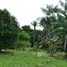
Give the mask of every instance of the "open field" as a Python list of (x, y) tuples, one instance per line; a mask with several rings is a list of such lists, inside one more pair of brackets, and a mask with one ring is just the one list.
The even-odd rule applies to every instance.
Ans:
[[(42, 52), (36, 52), (30, 51), (32, 52), (26, 51), (8, 51), (10, 52), (0, 53), (0, 67), (67, 67), (67, 60), (65, 59), (58, 59), (47, 57), (46, 55), (44, 56), (43, 54), (39, 54)], [(42, 56), (41, 57), (41, 55), (42, 55)]]

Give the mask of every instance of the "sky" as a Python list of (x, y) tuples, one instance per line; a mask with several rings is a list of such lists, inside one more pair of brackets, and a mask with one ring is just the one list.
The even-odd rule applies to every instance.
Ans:
[(17, 19), (18, 23), (19, 21), (20, 26), (29, 25), (31, 26), (31, 22), (35, 20), (39, 17), (42, 17), (44, 15), (41, 10), (40, 8), (43, 7), (45, 7), (46, 4), (51, 4), (55, 5), (59, 3), (57, 2), (60, 0), (0, 0), (0, 9), (3, 9), (5, 8), (12, 14), (10, 15), (14, 15)]

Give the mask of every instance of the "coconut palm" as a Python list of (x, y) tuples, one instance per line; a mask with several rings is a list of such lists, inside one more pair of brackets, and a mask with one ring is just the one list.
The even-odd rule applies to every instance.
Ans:
[(60, 5), (64, 8), (60, 10), (60, 13), (57, 13), (57, 18), (58, 16), (57, 22), (59, 22), (55, 25), (57, 25), (56, 32), (62, 39), (63, 37), (64, 43), (64, 51), (67, 52), (67, 0), (65, 0), (65, 2), (64, 4), (61, 0), (60, 3)]
[[(61, 11), (60, 10), (57, 5), (56, 7), (55, 5), (55, 7), (52, 5), (47, 5), (46, 9), (42, 8), (41, 8), (44, 13), (45, 13), (45, 17), (41, 17), (40, 20), (40, 25), (43, 26), (43, 33), (44, 31), (46, 36), (42, 39), (47, 39), (46, 40), (48, 39), (49, 40), (54, 37), (53, 36), (53, 34), (52, 36), (53, 32), (54, 25), (56, 22), (56, 16), (57, 12)], [(47, 38), (45, 38), (45, 37), (46, 37)]]
[[(55, 45), (55, 43), (56, 45), (59, 40), (61, 38), (57, 36), (54, 32), (55, 26), (58, 26), (56, 25), (57, 23), (57, 13), (60, 13), (60, 8), (58, 8), (58, 6), (53, 7), (53, 5), (47, 5), (46, 9), (42, 8), (42, 10), (45, 14), (45, 17), (41, 17), (40, 20), (40, 24), (43, 28), (43, 35), (42, 42), (44, 42), (50, 46), (52, 43), (54, 47)], [(52, 49), (51, 47), (50, 49)], [(54, 53), (54, 52), (53, 51), (53, 53)]]
[(34, 21), (30, 24), (32, 24), (34, 28), (34, 32), (33, 30), (34, 33), (33, 40), (33, 47), (35, 44), (35, 34), (37, 23), (37, 21)]

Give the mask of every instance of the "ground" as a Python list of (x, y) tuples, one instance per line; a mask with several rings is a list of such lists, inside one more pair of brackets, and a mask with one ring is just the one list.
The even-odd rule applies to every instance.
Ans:
[(60, 59), (52, 58), (47, 56), (46, 53), (42, 52), (38, 52), (28, 51), (18, 51), (13, 50), (9, 51), (7, 53), (7, 51), (3, 53), (0, 53), (0, 67), (67, 67), (67, 60), (65, 59)]

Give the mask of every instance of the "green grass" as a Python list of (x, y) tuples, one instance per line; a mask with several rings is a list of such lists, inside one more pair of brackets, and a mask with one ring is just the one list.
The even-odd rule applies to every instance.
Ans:
[[(67, 60), (61, 59), (58, 60), (58, 59), (47, 57), (45, 54), (44, 56), (42, 52), (36, 52), (30, 51), (32, 52), (26, 51), (10, 51), (7, 53), (8, 52), (4, 53), (1, 53), (0, 56), (0, 67), (67, 67)], [(41, 53), (41, 54), (40, 55), (40, 53)], [(41, 57), (41, 55), (42, 55), (42, 56)]]

